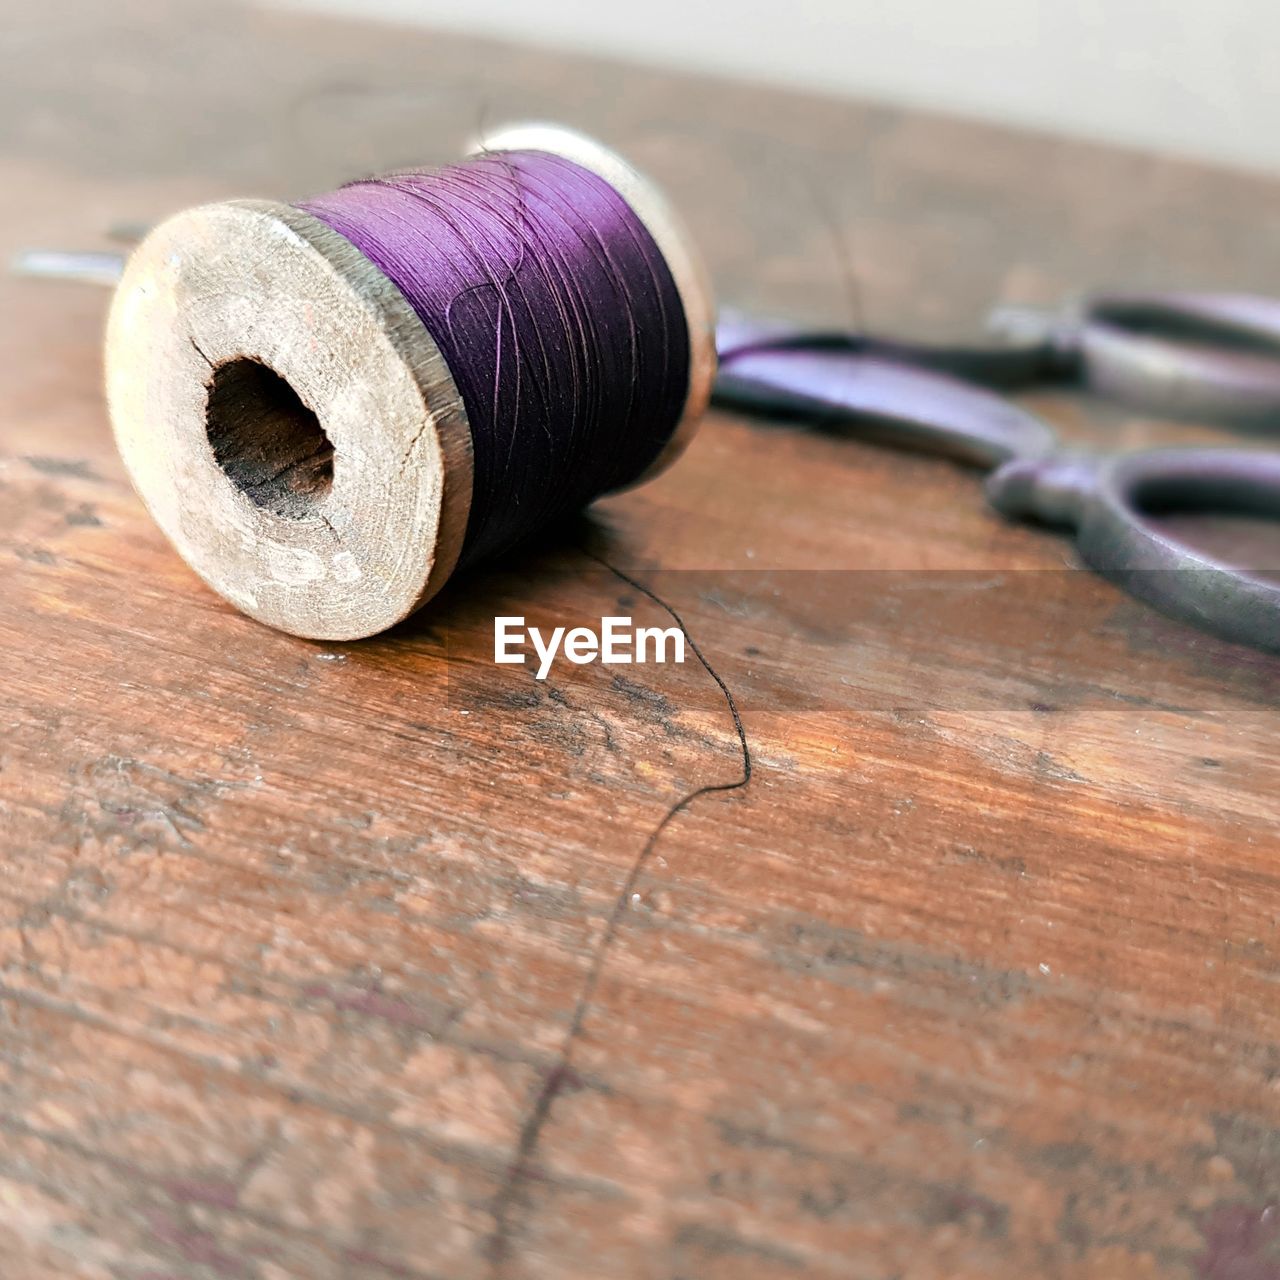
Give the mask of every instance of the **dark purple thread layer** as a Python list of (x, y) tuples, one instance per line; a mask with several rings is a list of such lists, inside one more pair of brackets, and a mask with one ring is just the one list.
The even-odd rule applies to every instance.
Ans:
[(621, 196), (597, 176), (560, 157), (538, 152), (501, 152), (479, 156), (466, 165), (357, 182), (299, 205), (346, 238), (399, 288), (436, 342), (456, 382), (470, 421), (474, 451), (474, 490), (462, 558), (467, 563), (497, 555), (643, 473), (669, 440), (681, 415), (689, 380), (688, 332), (679, 293), (657, 245)]

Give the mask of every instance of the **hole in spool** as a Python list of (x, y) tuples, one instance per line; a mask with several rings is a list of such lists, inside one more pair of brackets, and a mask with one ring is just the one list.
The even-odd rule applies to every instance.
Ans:
[(317, 418), (285, 379), (260, 361), (243, 356), (216, 367), (207, 385), (206, 431), (216, 461), (227, 476), (256, 505), (287, 518), (302, 518), (312, 513), (315, 505), (332, 487), (334, 448)]

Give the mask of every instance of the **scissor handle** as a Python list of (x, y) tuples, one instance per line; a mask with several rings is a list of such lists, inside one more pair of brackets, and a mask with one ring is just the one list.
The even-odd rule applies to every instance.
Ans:
[(1162, 611), (1233, 641), (1280, 653), (1280, 580), (1269, 579), (1258, 570), (1233, 565), (1188, 544), (1158, 526), (1153, 517), (1164, 513), (1196, 511), (1280, 520), (1280, 454), (1259, 450), (1177, 449), (1098, 458), (1062, 454), (1045, 458), (1015, 460), (996, 471), (987, 482), (988, 497), (1002, 513), (1075, 527), (1078, 550), (1087, 564)]
[(1201, 293), (1131, 294), (1100, 294), (1086, 300), (1060, 337), (1071, 349), (1082, 383), (1101, 395), (1164, 416), (1202, 420), (1254, 431), (1280, 431), (1280, 301), (1260, 296)]
[(861, 436), (914, 449), (948, 455), (989, 469), (1015, 457), (1039, 456), (1051, 451), (1057, 441), (1047, 424), (1002, 397), (949, 376), (851, 350), (763, 344), (728, 348), (723, 340), (715, 394), (719, 403), (766, 414), (798, 417), (816, 425), (855, 431)]

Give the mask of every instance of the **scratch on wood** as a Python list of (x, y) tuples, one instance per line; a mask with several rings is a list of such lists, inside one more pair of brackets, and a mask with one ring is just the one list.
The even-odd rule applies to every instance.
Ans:
[(519, 1133), (515, 1155), (494, 1198), (493, 1229), (487, 1248), (494, 1280), (504, 1275), (512, 1254), (514, 1216), (523, 1191), (532, 1174), (537, 1147), (556, 1098), (575, 1079), (571, 1060), (611, 949), (634, 890), (663, 832), (679, 814), (702, 796), (745, 788), (752, 778), (752, 762), (750, 748), (737, 704), (728, 686), (701, 651), (678, 612), (651, 589), (585, 548), (584, 553), (667, 612), (683, 633), (691, 651), (719, 688), (731, 715), (742, 758), (742, 775), (729, 782), (705, 784), (684, 794), (669, 807), (648, 836), (631, 865), (596, 946), (555, 1065), (549, 1070)]
[(216, 367), (214, 363), (196, 341), (194, 336), (189, 335), (190, 344), (203, 361), (208, 365), (211, 371), (216, 371)]

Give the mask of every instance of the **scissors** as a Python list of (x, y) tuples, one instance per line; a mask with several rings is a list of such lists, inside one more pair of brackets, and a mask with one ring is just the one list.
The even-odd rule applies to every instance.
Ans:
[[(1233, 641), (1280, 653), (1280, 582), (1198, 550), (1159, 527), (1153, 516), (1182, 510), (1280, 519), (1280, 452), (1257, 449), (1166, 449), (1119, 454), (1064, 448), (1049, 424), (996, 393), (1047, 384), (1073, 385), (1163, 416), (1187, 417), (1280, 436), (1280, 301), (1249, 295), (1170, 293), (1097, 295), (1056, 313), (1004, 307), (989, 322), (1000, 341), (974, 346), (930, 345), (850, 331), (813, 329), (732, 313), (723, 314), (716, 330), (720, 367), (715, 387), (717, 403), (766, 415), (792, 417), (823, 425), (857, 425), (869, 438), (947, 455), (987, 469), (986, 494), (994, 509), (1007, 516), (1072, 530), (1083, 561), (1161, 611)], [(12, 263), (20, 274), (114, 285), (124, 267), (122, 254), (28, 251)]]
[(1192, 511), (1280, 520), (1280, 452), (1258, 448), (1177, 448), (1125, 453), (1094, 452), (1064, 447), (1048, 423), (994, 392), (1046, 384), (1071, 384), (1164, 416), (1188, 417), (1280, 436), (1280, 302), (1253, 296), (1200, 294), (1099, 295), (1058, 314), (1005, 309), (992, 317), (1002, 341), (984, 347), (928, 345), (852, 332), (820, 331), (730, 313), (722, 317), (717, 333), (720, 365), (714, 396), (721, 405), (830, 426), (851, 424), (878, 441), (950, 456), (986, 469), (985, 495), (1000, 514), (1074, 531), (1077, 550), (1089, 566), (1163, 612), (1233, 641), (1280, 653), (1280, 582), (1191, 546), (1160, 526), (1158, 515)]

